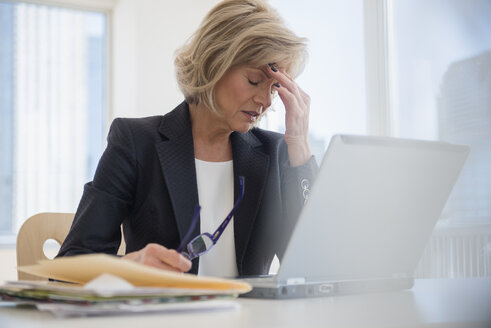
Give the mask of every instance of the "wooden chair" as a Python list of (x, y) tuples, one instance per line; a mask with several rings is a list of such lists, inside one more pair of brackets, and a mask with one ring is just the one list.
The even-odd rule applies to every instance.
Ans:
[[(68, 234), (74, 217), (74, 213), (40, 213), (30, 217), (25, 221), (20, 230), (17, 237), (17, 266), (30, 265), (37, 263), (39, 260), (48, 259), (45, 254), (43, 248), (45, 242), (49, 239), (53, 239), (61, 245)], [(18, 280), (46, 280), (45, 278), (39, 277), (18, 271)], [(123, 237), (118, 253), (120, 255), (125, 254), (125, 244)]]

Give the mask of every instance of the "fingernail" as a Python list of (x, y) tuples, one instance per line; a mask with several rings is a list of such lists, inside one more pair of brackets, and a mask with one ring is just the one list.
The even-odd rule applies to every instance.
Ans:
[(277, 72), (278, 71), (276, 67), (274, 66), (277, 64), (273, 63), (270, 63), (268, 64), (271, 69), (273, 72)]
[(278, 88), (280, 88), (280, 84), (279, 83), (275, 83), (272, 85)]

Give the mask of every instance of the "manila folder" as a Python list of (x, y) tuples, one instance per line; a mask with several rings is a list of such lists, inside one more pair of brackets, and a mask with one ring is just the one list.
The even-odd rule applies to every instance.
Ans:
[(57, 258), (53, 260), (40, 260), (38, 264), (18, 267), (20, 271), (38, 276), (75, 283), (84, 284), (96, 278), (102, 274), (107, 273), (117, 276), (126, 280), (135, 286), (148, 287), (159, 287), (214, 290), (229, 293), (245, 293), (251, 290), (251, 286), (246, 283), (233, 280), (208, 277), (199, 277), (193, 274), (173, 272), (152, 267), (141, 264), (128, 260), (105, 254), (89, 254), (85, 255), (81, 255)]

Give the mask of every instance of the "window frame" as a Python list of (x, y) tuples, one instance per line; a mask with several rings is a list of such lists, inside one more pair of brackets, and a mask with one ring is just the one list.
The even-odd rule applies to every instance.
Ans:
[(3, 0), (7, 2), (18, 3), (25, 3), (41, 5), (58, 7), (77, 10), (82, 10), (99, 12), (106, 13), (111, 12), (114, 8), (118, 0)]
[(389, 42), (392, 37), (391, 32), (391, 22), (387, 19), (389, 18), (390, 2), (386, 0), (365, 0), (364, 4), (365, 10), (365, 59), (367, 100), (367, 130), (369, 135), (386, 136), (391, 136), (395, 135), (394, 124), (396, 117), (393, 109), (394, 99), (393, 89), (390, 88), (393, 75), (393, 70), (390, 63), (390, 52)]

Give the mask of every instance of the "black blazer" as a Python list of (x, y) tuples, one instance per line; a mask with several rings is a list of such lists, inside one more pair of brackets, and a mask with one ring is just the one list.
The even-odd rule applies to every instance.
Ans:
[[(149, 243), (157, 243), (172, 249), (177, 248), (181, 239), (188, 231), (198, 199), (193, 141), (188, 104), (184, 102), (166, 115), (141, 118), (118, 118), (113, 121), (108, 137), (108, 145), (100, 160), (93, 181), (86, 184), (70, 231), (60, 250), (58, 256), (100, 252), (116, 255), (121, 239), (120, 227), (122, 223), (127, 253), (142, 249)], [(266, 274), (275, 253), (281, 259), (292, 230), (304, 201), (301, 183), (303, 179), (312, 181), (317, 170), (317, 165), (314, 158), (301, 167), (292, 168), (289, 164), (287, 147), (282, 134), (255, 128), (244, 134), (235, 132), (231, 134), (233, 157), (234, 181), (238, 182), (238, 176), (245, 176), (245, 195), (234, 216), (235, 250), (239, 275)], [(199, 260), (195, 258), (191, 272), (197, 273)], [(198, 223), (193, 232), (192, 237), (200, 234)], [(238, 183), (235, 183), (235, 200), (238, 194)]]

